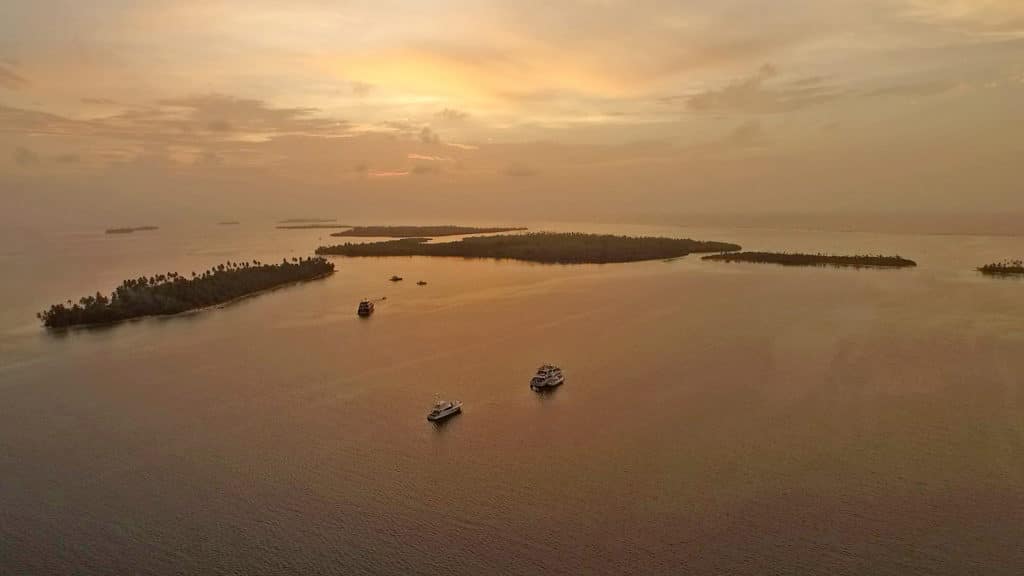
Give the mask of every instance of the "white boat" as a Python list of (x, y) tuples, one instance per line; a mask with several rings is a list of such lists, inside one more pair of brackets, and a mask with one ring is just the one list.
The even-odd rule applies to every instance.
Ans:
[(560, 385), (564, 382), (564, 376), (562, 370), (556, 366), (545, 364), (539, 368), (530, 383), (530, 387), (534, 390), (539, 390), (556, 387)]
[(435, 403), (433, 408), (427, 416), (427, 420), (432, 421), (440, 421), (452, 416), (461, 412), (462, 401), (457, 401), (453, 402), (449, 401), (440, 400)]

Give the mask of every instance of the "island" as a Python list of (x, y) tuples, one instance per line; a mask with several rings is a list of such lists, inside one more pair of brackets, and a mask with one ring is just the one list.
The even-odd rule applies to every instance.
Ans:
[(345, 231), (332, 234), (332, 236), (345, 237), (378, 237), (401, 238), (416, 238), (423, 237), (428, 238), (458, 235), (481, 234), (487, 234), (522, 231), (527, 229), (523, 227), (471, 227), (447, 225), (443, 226), (357, 226)]
[(227, 221), (224, 221), (218, 222), (218, 225), (223, 226), (228, 226), (239, 225), (240, 223), (239, 221), (231, 220)]
[(505, 259), (558, 264), (617, 263), (681, 257), (691, 253), (740, 250), (740, 246), (734, 244), (659, 237), (636, 237), (575, 233), (539, 233), (468, 237), (456, 242), (428, 243), (428, 238), (409, 238), (368, 243), (350, 243), (321, 247), (316, 250), (317, 255), (337, 255), (353, 257), (390, 256), (426, 256)]
[(124, 227), (112, 228), (106, 229), (105, 234), (130, 234), (135, 232), (146, 231), (151, 231), (160, 229), (156, 226), (139, 226), (135, 227)]
[(1009, 276), (1024, 275), (1024, 261), (1020, 260), (1011, 260), (1003, 262), (988, 264), (976, 269), (983, 274), (994, 276)]
[(177, 314), (228, 303), (235, 300), (284, 285), (326, 277), (334, 272), (334, 264), (321, 257), (284, 259), (280, 264), (264, 264), (258, 261), (224, 263), (199, 274), (192, 272), (190, 278), (175, 272), (126, 280), (107, 297), (100, 293), (82, 298), (76, 303), (56, 304), (36, 315), (47, 328), (63, 328), (80, 325), (110, 324), (134, 318)]
[(322, 223), (331, 223), (336, 222), (336, 218), (292, 218), (278, 221), (278, 224), (299, 224)]
[(288, 225), (279, 225), (275, 227), (278, 229), (331, 229), (350, 228), (350, 226), (341, 224), (292, 224)]
[(897, 256), (867, 255), (856, 255), (848, 256), (817, 253), (817, 254), (760, 252), (734, 252), (704, 256), (703, 260), (730, 262), (765, 263), (787, 266), (821, 266), (867, 268), (900, 268), (916, 266), (916, 262)]

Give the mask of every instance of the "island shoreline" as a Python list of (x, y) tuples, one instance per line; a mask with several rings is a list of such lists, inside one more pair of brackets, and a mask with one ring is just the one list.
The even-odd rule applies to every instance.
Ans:
[(661, 260), (686, 256), (690, 254), (737, 251), (741, 249), (739, 245), (726, 242), (702, 241), (686, 238), (616, 236), (604, 234), (536, 232), (524, 234), (509, 234), (482, 236), (470, 236), (454, 242), (429, 243), (430, 238), (416, 237), (365, 243), (350, 243), (318, 247), (315, 253), (320, 256), (373, 257), (416, 256), (435, 257), (457, 257), (468, 259), (510, 260), (546, 264), (609, 264)]
[(202, 307), (169, 314), (148, 314), (105, 322), (90, 323), (56, 327), (43, 326), (43, 330), (48, 333), (64, 333), (73, 331), (112, 327), (122, 324), (149, 319), (169, 319), (183, 317), (226, 307), (254, 297), (281, 289), (291, 287), (326, 278), (334, 274), (336, 270), (331, 270), (320, 275), (287, 283), (269, 287), (233, 298), (224, 302)]
[(804, 267), (890, 269), (912, 268), (917, 266), (917, 262), (898, 256), (868, 255), (839, 255), (818, 253), (814, 254), (777, 252), (735, 252), (706, 255), (701, 258), (705, 261), (745, 264), (768, 264), (787, 267)]

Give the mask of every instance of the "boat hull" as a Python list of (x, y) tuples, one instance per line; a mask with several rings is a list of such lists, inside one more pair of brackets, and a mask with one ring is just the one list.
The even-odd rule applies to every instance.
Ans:
[(534, 391), (538, 391), (548, 389), (556, 388), (564, 383), (564, 377), (560, 377), (556, 379), (550, 379), (546, 381), (539, 383), (531, 383), (530, 386)]
[(451, 417), (461, 413), (461, 406), (454, 409), (437, 415), (431, 414), (427, 415), (427, 420), (433, 422), (437, 422), (445, 420)]

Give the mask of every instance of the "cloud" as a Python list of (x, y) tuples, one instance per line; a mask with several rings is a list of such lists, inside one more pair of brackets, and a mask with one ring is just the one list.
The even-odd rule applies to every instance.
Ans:
[(932, 81), (898, 84), (887, 86), (872, 90), (867, 93), (868, 96), (889, 97), (925, 97), (939, 95), (951, 91), (961, 85), (957, 82), (949, 80), (932, 80)]
[(354, 81), (351, 84), (351, 91), (353, 95), (359, 97), (363, 97), (367, 96), (371, 93), (374, 85), (362, 82)]
[(909, 5), (908, 12), (917, 19), (932, 25), (951, 27), (981, 38), (1020, 37), (1024, 34), (1024, 5), (1018, 0), (907, 0)]
[(34, 135), (59, 135), (181, 145), (202, 145), (212, 142), (249, 142), (294, 136), (333, 137), (351, 135), (351, 125), (343, 120), (320, 115), (315, 108), (280, 108), (270, 106), (261, 101), (221, 95), (208, 95), (184, 98), (159, 100), (155, 105), (127, 109), (113, 115), (88, 119), (73, 119), (49, 113), (0, 105), (0, 132)]
[(264, 135), (301, 134), (328, 135), (346, 133), (349, 127), (345, 122), (326, 117), (318, 116), (319, 110), (315, 108), (278, 108), (269, 106), (264, 101), (217, 94), (211, 94), (184, 98), (159, 100), (159, 109), (146, 111), (126, 117), (136, 122), (151, 122), (157, 125), (171, 124), (186, 131), (200, 129), (215, 132), (229, 132)]
[(0, 87), (12, 90), (20, 90), (28, 85), (28, 81), (11, 67), (3, 63), (0, 63)]
[(232, 126), (229, 122), (222, 120), (213, 120), (208, 123), (207, 127), (210, 131), (217, 132), (228, 132), (232, 131)]
[(463, 150), (478, 150), (479, 148), (478, 146), (474, 145), (458, 143), (448, 142), (443, 143), (447, 146)]
[(689, 108), (699, 112), (730, 112), (752, 114), (769, 114), (789, 112), (816, 105), (839, 97), (844, 93), (828, 83), (825, 78), (818, 76), (803, 77), (783, 82), (777, 81), (778, 69), (770, 64), (765, 64), (753, 75), (733, 81), (721, 88), (702, 92), (686, 97)]
[(39, 163), (39, 157), (36, 153), (29, 149), (24, 147), (17, 147), (13, 152), (13, 161), (19, 166), (26, 167), (35, 165)]
[(0, 103), (0, 132), (30, 135), (87, 135), (91, 133), (89, 124), (73, 120), (57, 115), (39, 111), (5, 106)]
[(436, 144), (440, 143), (440, 137), (428, 126), (424, 126), (421, 130), (419, 134), (419, 138), (422, 143), (427, 144)]
[(745, 148), (755, 147), (761, 144), (765, 141), (765, 132), (759, 120), (753, 119), (742, 123), (731, 132), (729, 138), (729, 142), (736, 147)]
[(101, 106), (111, 106), (116, 105), (119, 103), (111, 99), (107, 98), (84, 97), (79, 100), (84, 104), (94, 105)]
[(224, 163), (224, 158), (220, 155), (214, 152), (206, 150), (202, 152), (194, 159), (193, 163), (198, 166), (211, 167), (221, 167)]
[(514, 163), (507, 166), (502, 172), (505, 176), (514, 177), (530, 177), (535, 176), (539, 173), (537, 170), (524, 164)]
[(415, 153), (411, 153), (407, 155), (407, 159), (417, 160), (421, 160), (439, 162), (450, 162), (454, 160), (448, 157), (427, 155), (419, 154)]
[(460, 4), (458, 9), (436, 11), (439, 25), (424, 29), (400, 15), (389, 15), (384, 26), (401, 29), (398, 42), (356, 47), (330, 59), (337, 74), (356, 75), (394, 92), (466, 103), (475, 110), (490, 106), (529, 112), (560, 95), (574, 94), (584, 98), (649, 98), (706, 70), (746, 66), (763, 59), (780, 57), (789, 49), (829, 36), (838, 21), (855, 27), (858, 23), (848, 21), (864, 12), (851, 0), (824, 3), (819, 0), (777, 0), (777, 8), (766, 12), (753, 0), (670, 2), (663, 0), (571, 0), (554, 4), (530, 0), (518, 2), (492, 2)]
[(468, 118), (469, 114), (460, 110), (449, 108), (444, 108), (435, 115), (441, 120), (451, 122), (456, 122), (464, 120)]
[(368, 173), (368, 176), (376, 178), (385, 178), (402, 177), (407, 176), (411, 173), (407, 170), (386, 170), (382, 171), (372, 171)]
[(440, 167), (435, 164), (417, 164), (412, 168), (411, 173), (416, 176), (434, 175), (440, 173)]

